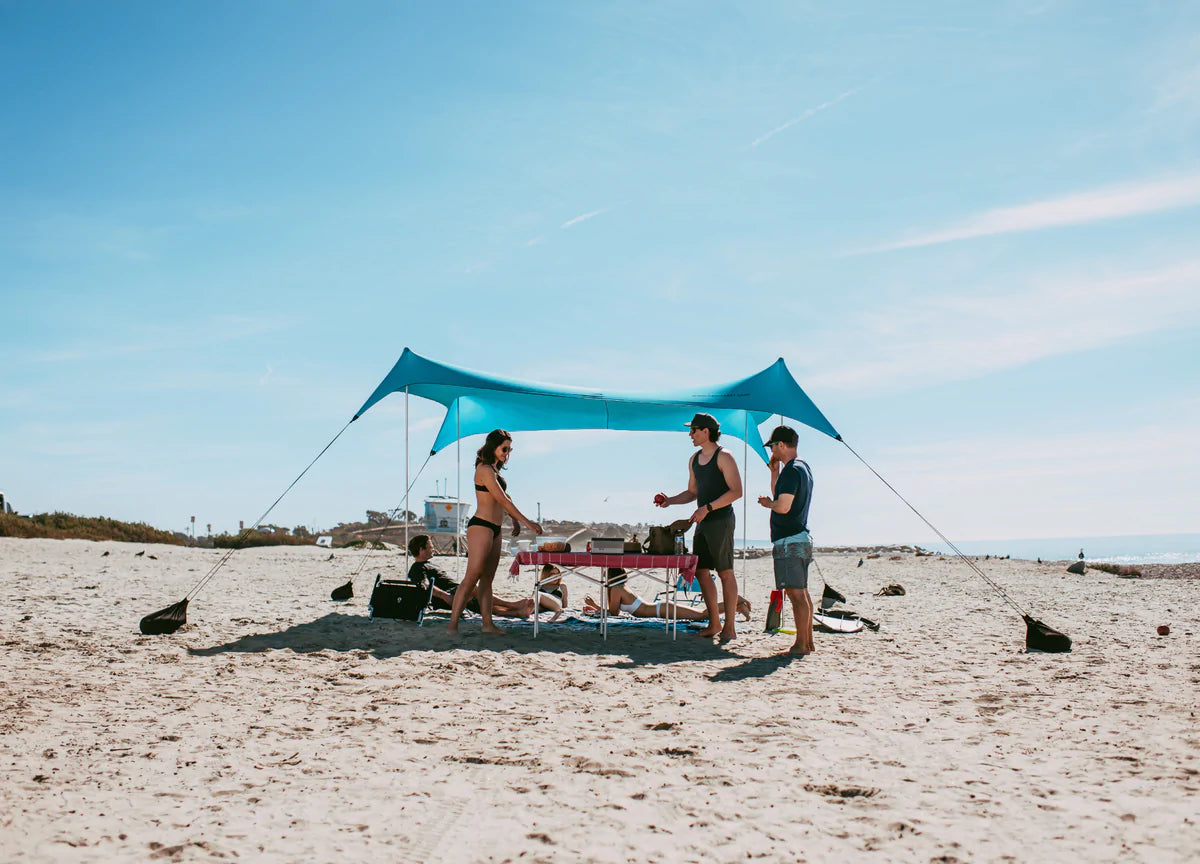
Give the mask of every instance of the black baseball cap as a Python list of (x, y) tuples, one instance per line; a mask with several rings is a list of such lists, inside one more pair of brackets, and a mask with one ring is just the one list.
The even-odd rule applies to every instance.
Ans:
[(720, 427), (719, 423), (712, 415), (705, 413), (696, 413), (690, 422), (684, 425), (690, 428), (706, 428), (712, 431), (719, 431)]
[(776, 443), (783, 443), (794, 447), (798, 441), (798, 436), (796, 431), (791, 427), (784, 425), (780, 425), (775, 428), (767, 442), (762, 446), (767, 447), (773, 446)]

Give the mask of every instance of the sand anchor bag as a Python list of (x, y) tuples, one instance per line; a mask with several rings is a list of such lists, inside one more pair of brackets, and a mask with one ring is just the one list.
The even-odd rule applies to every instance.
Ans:
[(1027, 615), (1022, 615), (1027, 627), (1026, 643), (1027, 651), (1039, 651), (1047, 653), (1062, 653), (1071, 651), (1072, 643), (1070, 637)]

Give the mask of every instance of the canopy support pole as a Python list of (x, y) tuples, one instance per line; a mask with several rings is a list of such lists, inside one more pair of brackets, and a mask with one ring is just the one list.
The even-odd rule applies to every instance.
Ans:
[(748, 551), (747, 545), (748, 515), (747, 487), (748, 481), (748, 428), (749, 414), (747, 411), (744, 415), (743, 446), (744, 445), (742, 473), (743, 526), (743, 544), (742, 549), (740, 594), (744, 596), (746, 592), (746, 571)]
[(456, 514), (456, 535), (455, 539), (456, 573), (457, 581), (461, 584), (463, 578), (462, 571), (460, 540), (462, 531), (461, 523), (461, 414), (460, 399), (455, 399), (456, 433), (456, 502), (455, 506)]
[(409, 566), (409, 515), (410, 510), (409, 499), (410, 490), (409, 467), (409, 431), (410, 427), (409, 404), (409, 389), (406, 384), (405, 391), (405, 486), (406, 490), (404, 499), (405, 541), (405, 572), (407, 573)]

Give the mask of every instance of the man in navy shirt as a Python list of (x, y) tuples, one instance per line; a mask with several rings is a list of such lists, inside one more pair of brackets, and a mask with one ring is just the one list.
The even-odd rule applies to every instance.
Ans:
[(776, 588), (785, 591), (793, 606), (796, 639), (787, 654), (803, 656), (815, 651), (813, 635), (813, 605), (808, 590), (808, 569), (813, 557), (813, 547), (807, 524), (813, 485), (811, 470), (805, 462), (797, 458), (797, 433), (790, 426), (777, 426), (765, 446), (771, 449), (770, 464), (772, 497), (761, 496), (758, 500), (761, 505), (771, 510), (770, 523)]

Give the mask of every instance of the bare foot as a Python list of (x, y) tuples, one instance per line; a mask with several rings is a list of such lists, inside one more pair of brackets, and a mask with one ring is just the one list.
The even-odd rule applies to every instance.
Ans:
[(527, 599), (522, 602), (518, 608), (518, 618), (527, 619), (535, 613), (534, 601), (531, 599)]
[(815, 650), (815, 646), (804, 647), (796, 643), (786, 652), (784, 652), (784, 656), (806, 656)]
[(493, 624), (493, 625), (481, 629), (482, 633), (490, 635), (506, 635), (506, 631), (498, 627)]
[(457, 625), (453, 624), (448, 624), (446, 630), (449, 636), (458, 637), (460, 634)]
[(717, 628), (709, 627), (695, 634), (697, 637), (704, 638), (711, 638), (718, 635), (721, 631)]
[(728, 633), (722, 632), (718, 640), (719, 644), (725, 645), (733, 641), (736, 637), (736, 633)]

